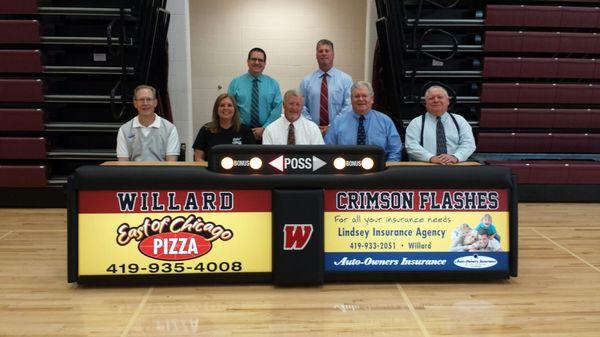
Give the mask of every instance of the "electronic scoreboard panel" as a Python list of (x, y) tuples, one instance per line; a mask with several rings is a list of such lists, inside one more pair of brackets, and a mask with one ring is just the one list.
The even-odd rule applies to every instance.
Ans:
[(373, 146), (357, 152), (356, 147), (308, 146), (223, 146), (212, 153), (209, 168), (190, 166), (82, 166), (69, 178), (68, 237), (68, 281), (83, 284), (111, 284), (269, 282), (280, 285), (313, 285), (331, 281), (443, 279), (505, 279), (517, 275), (517, 242), (516, 183), (509, 169), (490, 166), (416, 166), (404, 165), (385, 168), (382, 150)]

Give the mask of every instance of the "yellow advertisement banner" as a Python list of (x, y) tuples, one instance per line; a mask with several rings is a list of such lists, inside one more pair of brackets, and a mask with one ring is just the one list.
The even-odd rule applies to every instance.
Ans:
[(509, 212), (325, 212), (325, 252), (426, 252), (509, 251)]
[(78, 265), (79, 275), (176, 274), (207, 273), (271, 272), (272, 264), (272, 221), (270, 212), (237, 212), (233, 213), (215, 212), (209, 213), (128, 213), (78, 214)]

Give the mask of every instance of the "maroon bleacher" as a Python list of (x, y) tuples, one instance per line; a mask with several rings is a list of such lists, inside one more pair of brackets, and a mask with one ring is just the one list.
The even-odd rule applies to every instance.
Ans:
[(539, 83), (482, 83), (481, 103), (536, 103), (553, 104), (557, 103), (574, 104), (600, 104), (600, 85), (587, 84)]
[(0, 131), (44, 131), (44, 112), (40, 109), (27, 109), (5, 108), (0, 108)]
[(44, 85), (41, 79), (0, 79), (0, 101), (7, 102), (44, 102)]
[(564, 6), (542, 6), (520, 5), (489, 5), (486, 7), (485, 26), (546, 27), (596, 28), (600, 28), (600, 8)]
[(46, 139), (42, 137), (0, 137), (0, 159), (47, 159)]
[(35, 44), (40, 42), (40, 23), (36, 20), (0, 20), (0, 43), (13, 44)]
[(40, 165), (0, 165), (0, 187), (16, 187), (20, 188), (37, 187), (43, 187), (47, 186), (47, 173), (46, 166)]
[(484, 57), (483, 66), (482, 77), (509, 78), (573, 78), (600, 79), (600, 60), (590, 59), (554, 58), (534, 58), (512, 57)]
[(600, 34), (594, 33), (536, 32), (510, 31), (485, 31), (485, 40), (483, 48), (485, 52), (532, 52), (555, 53), (600, 53)]
[(487, 132), (483, 131), (478, 133), (477, 148), (478, 152), (485, 153), (585, 153), (600, 153), (600, 134), (578, 133), (517, 133)]
[(490, 160), (488, 164), (509, 167), (517, 175), (519, 184), (600, 184), (600, 162), (592, 161), (563, 161), (529, 160), (499, 161)]
[(0, 3), (0, 13), (7, 14), (38, 14), (38, 0), (2, 0)]
[(565, 128), (577, 128), (581, 129), (600, 128), (600, 109), (559, 109), (523, 108), (481, 108), (480, 127), (485, 128)]
[(43, 71), (42, 62), (42, 56), (40, 50), (0, 50), (0, 73), (39, 73)]

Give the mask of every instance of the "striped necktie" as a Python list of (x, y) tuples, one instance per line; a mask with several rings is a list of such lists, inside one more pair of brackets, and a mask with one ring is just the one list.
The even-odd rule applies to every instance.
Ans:
[(364, 126), (364, 122), (365, 118), (362, 114), (359, 118), (359, 123), (357, 133), (357, 145), (365, 145), (366, 141), (366, 134)]
[(437, 117), (436, 130), (436, 155), (446, 154), (447, 153), (446, 142), (446, 138), (443, 123), (442, 125), (441, 117)]
[(253, 128), (262, 126), (260, 125), (259, 112), (259, 95), (258, 82), (258, 78), (254, 78), (253, 83), (252, 89), (251, 106), (251, 127)]
[(328, 87), (327, 76), (329, 74), (325, 73), (322, 75), (322, 79), (320, 95), (320, 117), (319, 126), (329, 126), (328, 98)]
[(295, 145), (295, 134), (294, 125), (291, 123), (290, 122), (288, 129), (288, 134), (287, 145)]

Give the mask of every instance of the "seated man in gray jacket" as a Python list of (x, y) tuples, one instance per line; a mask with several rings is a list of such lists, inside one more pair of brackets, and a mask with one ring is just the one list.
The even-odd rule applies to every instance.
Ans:
[(117, 157), (119, 161), (177, 161), (180, 152), (180, 148), (178, 134), (174, 125), (165, 119), (155, 114), (155, 109), (157, 105), (156, 91), (153, 87), (145, 85), (140, 85), (134, 89), (134, 105), (139, 114), (119, 128), (117, 139)]

